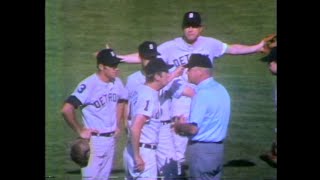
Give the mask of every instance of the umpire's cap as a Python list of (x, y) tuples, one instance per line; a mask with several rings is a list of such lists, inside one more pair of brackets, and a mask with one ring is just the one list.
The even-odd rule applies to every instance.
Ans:
[(191, 27), (189, 26), (194, 27), (198, 27), (202, 26), (201, 21), (201, 17), (199, 12), (192, 11), (188, 11), (190, 12), (185, 13), (183, 18), (182, 27), (182, 28)]
[(149, 63), (144, 67), (144, 69), (146, 76), (156, 74), (154, 73), (162, 72), (166, 72), (168, 73), (170, 68), (174, 67), (172, 66), (174, 65), (168, 65), (162, 60), (164, 59), (158, 58), (153, 58), (155, 59), (151, 59)]
[(97, 63), (98, 65), (101, 64), (108, 66), (114, 66), (119, 64), (120, 62), (121, 64), (121, 58), (118, 58), (115, 53), (112, 49), (103, 49), (99, 51), (96, 57), (97, 59)]
[(191, 54), (191, 56), (190, 56), (188, 64), (185, 64), (184, 67), (189, 68), (189, 69), (193, 67), (200, 67), (209, 68), (213, 68), (213, 66), (208, 56), (207, 55), (197, 54)]
[(155, 57), (160, 54), (157, 50), (157, 44), (155, 42), (151, 41), (145, 41), (139, 45), (138, 50), (139, 54), (145, 58), (151, 58)]

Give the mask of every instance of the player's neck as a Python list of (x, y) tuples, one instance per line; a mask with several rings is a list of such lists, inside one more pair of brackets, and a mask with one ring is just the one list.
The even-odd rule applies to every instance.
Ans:
[(146, 83), (146, 85), (155, 90), (158, 91), (163, 87), (161, 86), (160, 85), (160, 84), (156, 82), (150, 82)]
[(114, 82), (115, 79), (104, 76), (103, 74), (98, 72), (97, 74), (100, 80), (107, 83), (112, 82)]
[(191, 41), (189, 40), (184, 36), (182, 37), (185, 42), (190, 45), (193, 45), (196, 41), (196, 39)]

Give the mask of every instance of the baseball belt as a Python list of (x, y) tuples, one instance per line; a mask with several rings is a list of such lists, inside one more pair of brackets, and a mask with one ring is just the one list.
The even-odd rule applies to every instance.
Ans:
[(224, 142), (222, 140), (217, 142), (213, 142), (199, 141), (189, 141), (188, 144), (190, 145), (198, 143), (208, 143), (217, 144), (221, 144)]
[(99, 136), (110, 137), (114, 135), (115, 133), (113, 130), (112, 132), (100, 133), (92, 132), (91, 135), (94, 136)]
[(155, 150), (157, 147), (156, 145), (152, 144), (139, 143), (139, 147), (141, 147)]
[(165, 121), (160, 121), (162, 125), (164, 125), (169, 124), (173, 122), (172, 120), (163, 120)]

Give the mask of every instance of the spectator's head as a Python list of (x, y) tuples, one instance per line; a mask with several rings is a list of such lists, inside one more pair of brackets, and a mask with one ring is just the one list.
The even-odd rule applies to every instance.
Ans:
[(184, 65), (184, 67), (188, 68), (188, 78), (189, 82), (197, 85), (198, 84), (202, 81), (210, 77), (212, 77), (212, 71), (213, 67), (212, 63), (207, 55), (197, 54), (191, 54), (188, 64)]
[(201, 17), (199, 12), (191, 11), (184, 13), (182, 24), (182, 28), (184, 32), (184, 36), (183, 37), (186, 42), (190, 44), (193, 44), (197, 39), (200, 35), (202, 31), (202, 24)]

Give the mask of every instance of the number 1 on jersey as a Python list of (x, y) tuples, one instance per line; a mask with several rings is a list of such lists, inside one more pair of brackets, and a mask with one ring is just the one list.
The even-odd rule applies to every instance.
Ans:
[(148, 99), (146, 102), (146, 105), (144, 109), (146, 111), (148, 111), (149, 101)]

